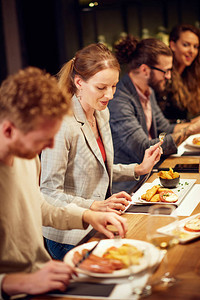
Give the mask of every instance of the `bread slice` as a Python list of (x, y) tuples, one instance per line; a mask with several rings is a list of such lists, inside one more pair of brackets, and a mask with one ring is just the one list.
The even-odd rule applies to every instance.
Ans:
[(185, 230), (193, 232), (200, 232), (200, 215), (196, 216), (195, 218), (193, 218), (187, 222), (185, 223), (184, 228)]

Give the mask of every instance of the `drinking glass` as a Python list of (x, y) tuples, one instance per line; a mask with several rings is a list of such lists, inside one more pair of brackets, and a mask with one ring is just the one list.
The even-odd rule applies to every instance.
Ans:
[[(176, 206), (165, 204), (163, 205), (152, 205), (149, 210), (149, 213), (147, 223), (147, 237), (148, 241), (155, 245), (157, 247), (165, 252), (164, 255), (163, 261), (165, 268), (165, 272), (163, 276), (155, 283), (160, 285), (170, 286), (174, 284), (177, 280), (169, 273), (168, 268), (168, 264), (167, 251), (178, 243), (178, 239), (177, 235), (178, 233), (177, 226), (178, 222), (177, 217), (174, 212)], [(173, 230), (165, 231), (165, 233), (161, 232), (160, 228), (172, 224), (173, 222)]]
[(143, 253), (142, 263), (145, 269), (138, 274), (137, 272), (136, 275), (133, 271), (133, 267), (131, 257), (132, 253), (130, 252), (128, 256), (129, 258), (129, 274), (128, 279), (130, 283), (132, 296), (133, 295), (135, 295), (140, 298), (146, 297), (150, 295), (151, 295), (152, 291), (151, 289), (151, 285), (148, 284), (148, 280), (151, 273), (149, 272), (151, 268), (151, 264), (150, 249), (148, 246), (140, 248), (140, 249)]

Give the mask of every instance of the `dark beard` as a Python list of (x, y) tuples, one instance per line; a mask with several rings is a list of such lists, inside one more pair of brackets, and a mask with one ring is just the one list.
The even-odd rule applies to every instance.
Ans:
[[(148, 85), (156, 92), (159, 93), (163, 91), (160, 87), (160, 82), (157, 82), (155, 79), (154, 73), (151, 69), (150, 77), (148, 81)], [(166, 80), (165, 81), (166, 83)]]

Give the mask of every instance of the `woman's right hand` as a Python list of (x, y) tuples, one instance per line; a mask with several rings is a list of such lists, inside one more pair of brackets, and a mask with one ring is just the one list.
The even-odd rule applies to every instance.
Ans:
[(135, 175), (138, 176), (146, 174), (150, 172), (155, 164), (159, 161), (162, 153), (163, 153), (162, 150), (161, 146), (163, 142), (159, 142), (144, 151), (146, 152), (145, 153), (142, 163), (135, 166)]
[(127, 193), (123, 191), (118, 193), (112, 195), (112, 196), (105, 200), (101, 201), (94, 201), (91, 206), (90, 209), (95, 211), (114, 212), (118, 214), (119, 215), (123, 212), (131, 200), (131, 196)]

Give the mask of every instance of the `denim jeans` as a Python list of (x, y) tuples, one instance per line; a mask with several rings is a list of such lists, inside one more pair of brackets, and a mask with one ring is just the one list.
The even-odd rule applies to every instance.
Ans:
[(73, 248), (74, 248), (74, 245), (66, 244), (59, 243), (48, 239), (46, 238), (44, 238), (46, 246), (47, 249), (52, 258), (56, 260), (63, 260), (64, 257), (67, 252)]

